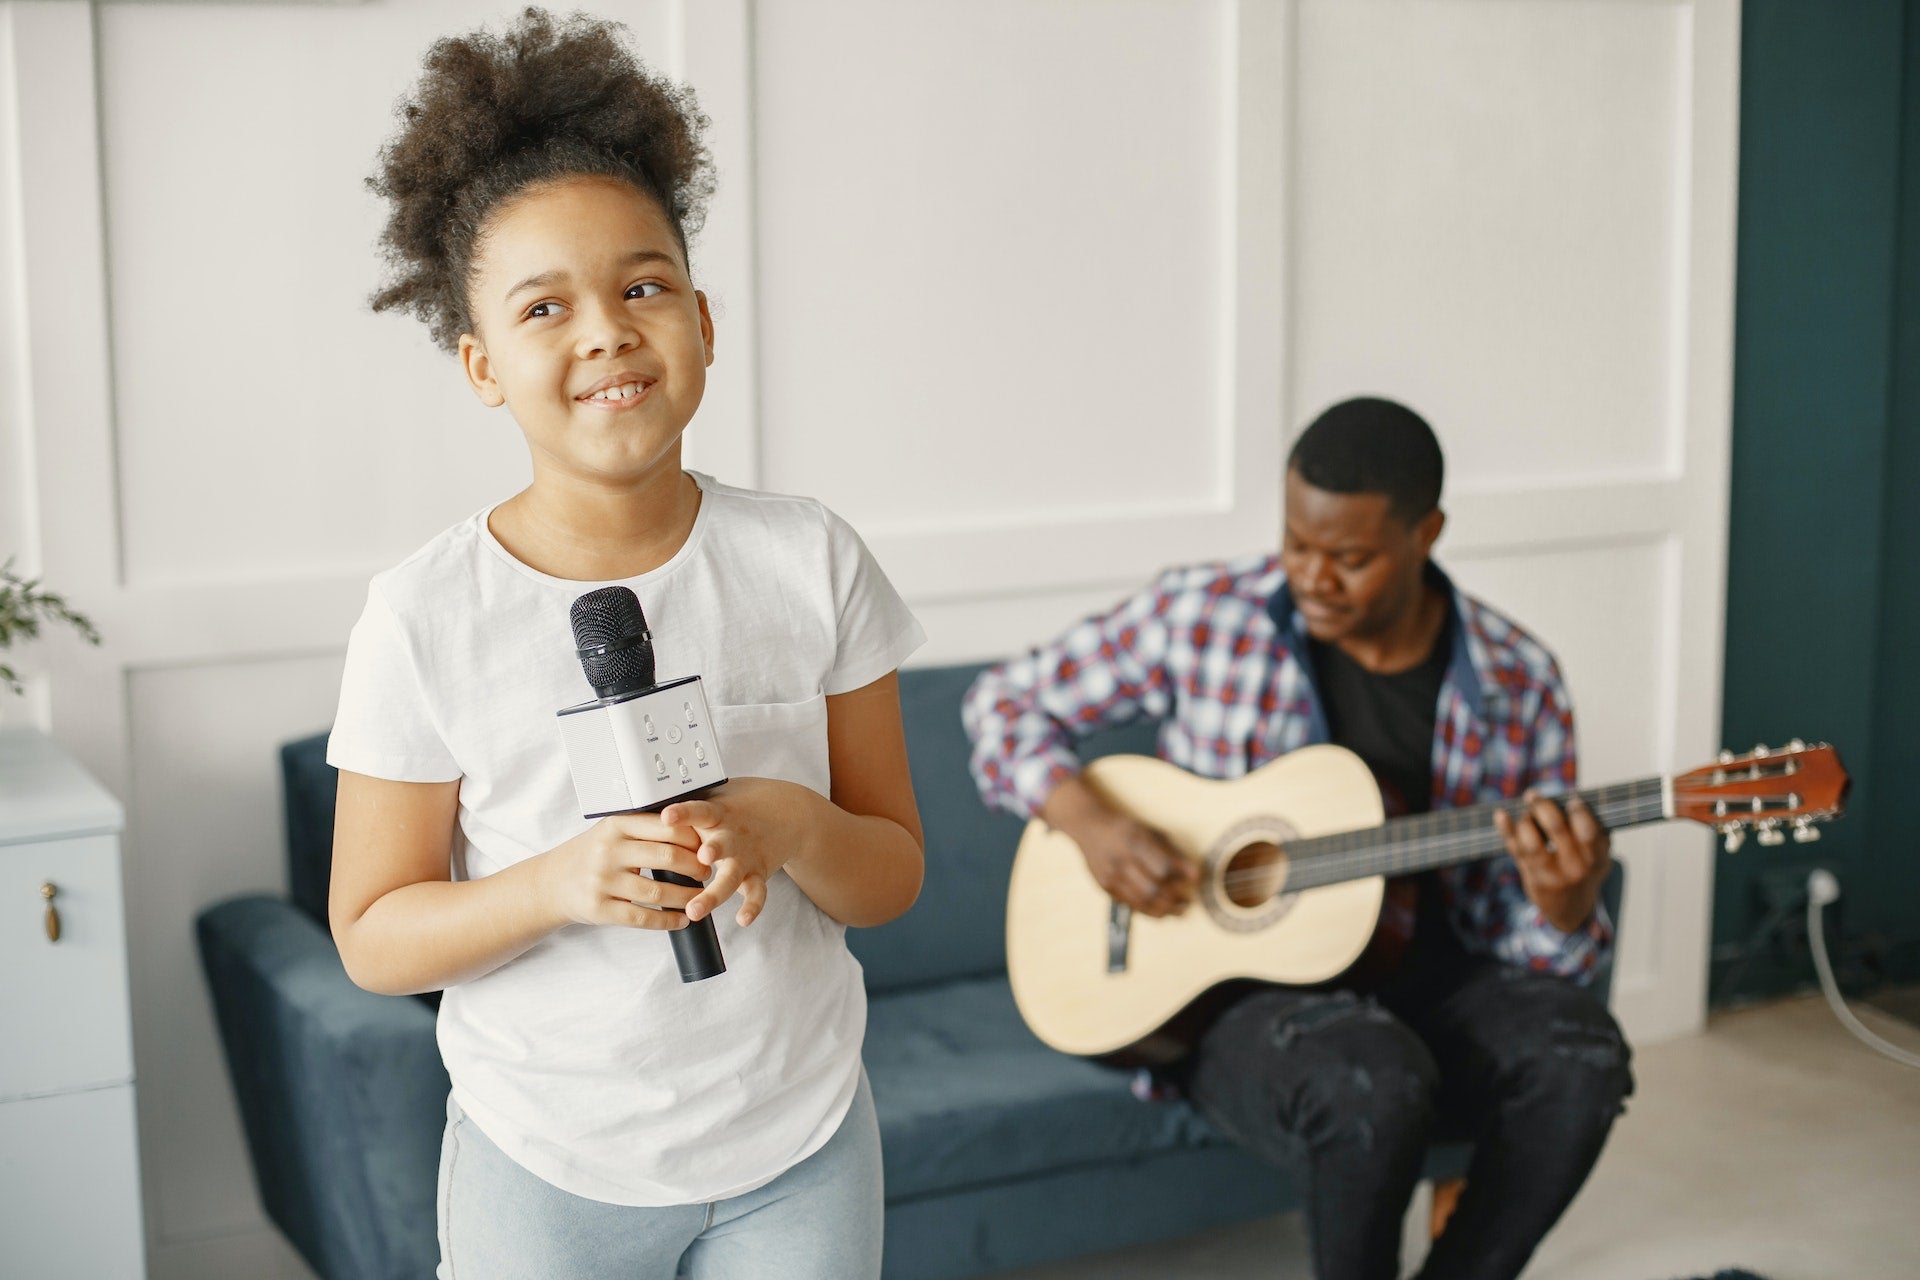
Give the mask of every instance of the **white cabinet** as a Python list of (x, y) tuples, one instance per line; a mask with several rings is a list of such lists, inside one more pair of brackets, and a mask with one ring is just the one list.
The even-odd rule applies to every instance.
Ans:
[[(31, 729), (0, 729), (0, 1275), (56, 1280), (138, 1280), (144, 1269), (119, 841), (121, 805), (48, 737)], [(48, 933), (48, 907), (58, 913), (57, 939)]]

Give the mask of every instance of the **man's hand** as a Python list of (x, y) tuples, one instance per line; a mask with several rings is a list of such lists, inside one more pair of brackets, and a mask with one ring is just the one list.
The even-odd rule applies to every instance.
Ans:
[(1198, 866), (1174, 851), (1159, 833), (1131, 818), (1117, 815), (1110, 824), (1097, 829), (1084, 840), (1077, 841), (1095, 879), (1112, 898), (1147, 915), (1157, 917), (1182, 914), (1194, 900), (1198, 884)]
[(1043, 810), (1042, 819), (1076, 841), (1097, 883), (1114, 900), (1150, 916), (1159, 917), (1183, 913), (1198, 893), (1199, 869), (1194, 862), (1175, 851), (1159, 833), (1132, 818), (1110, 808), (1078, 777), (1059, 784)]
[(1516, 822), (1504, 810), (1496, 811), (1494, 822), (1519, 870), (1526, 894), (1550, 924), (1563, 933), (1574, 933), (1591, 919), (1610, 866), (1610, 835), (1602, 828), (1587, 805), (1577, 795), (1568, 798), (1566, 809), (1531, 789), (1523, 796), (1529, 807)]

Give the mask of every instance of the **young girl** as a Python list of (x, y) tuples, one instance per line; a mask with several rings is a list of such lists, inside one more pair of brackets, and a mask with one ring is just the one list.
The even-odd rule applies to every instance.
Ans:
[[(401, 994), (445, 988), (437, 1034), (452, 1081), (438, 1192), (442, 1278), (875, 1277), (879, 1272), (882, 1205), (878, 1132), (860, 1061), (865, 992), (843, 930), (896, 918), (919, 892), (923, 844), (906, 763), (895, 671), (924, 635), (853, 530), (816, 501), (740, 490), (682, 469), (680, 440), (701, 401), (715, 330), (686, 253), (713, 181), (693, 99), (636, 64), (611, 24), (526, 11), (507, 33), (441, 40), (370, 185), (392, 204), (384, 241), (393, 275), (374, 308), (406, 308), (428, 323), (484, 404), (507, 407), (528, 441), (532, 482), (375, 577), (351, 641), (328, 759), (341, 770), (331, 900), (332, 929), (349, 974), (366, 989)], [(730, 783), (654, 814), (582, 820), (555, 713), (589, 696), (567, 615), (578, 595), (617, 582), (636, 592), (652, 629), (660, 678), (703, 675)], [(712, 916), (727, 972), (682, 984), (665, 931)], [(643, 877), (650, 867), (707, 881), (691, 889)]]

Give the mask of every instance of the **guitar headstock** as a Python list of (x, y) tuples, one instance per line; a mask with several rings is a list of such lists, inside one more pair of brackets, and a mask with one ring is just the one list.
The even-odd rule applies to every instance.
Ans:
[(1725, 838), (1727, 852), (1737, 851), (1751, 829), (1762, 846), (1779, 846), (1791, 835), (1797, 843), (1819, 839), (1818, 824), (1840, 815), (1850, 782), (1834, 748), (1826, 744), (1809, 745), (1796, 738), (1781, 748), (1757, 747), (1743, 755), (1722, 751), (1717, 762), (1676, 776), (1672, 781), (1673, 815), (1710, 825)]

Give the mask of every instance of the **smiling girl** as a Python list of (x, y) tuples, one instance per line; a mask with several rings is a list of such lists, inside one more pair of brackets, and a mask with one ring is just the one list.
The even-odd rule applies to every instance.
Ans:
[[(373, 303), (422, 318), (484, 404), (508, 409), (531, 454), (531, 482), (375, 577), (351, 639), (328, 760), (341, 770), (330, 906), (332, 930), (353, 981), (388, 994), (444, 989), (437, 1034), (452, 1082), (439, 1176), (440, 1277), (450, 1280), (496, 1277), (873, 1277), (879, 1274), (882, 1205), (878, 1133), (860, 1059), (866, 999), (843, 932), (898, 917), (920, 888), (923, 844), (905, 756), (895, 668), (925, 637), (857, 535), (817, 501), (740, 490), (681, 468), (681, 437), (700, 406), (716, 330), (687, 258), (713, 179), (693, 98), (638, 65), (611, 24), (528, 11), (506, 32), (439, 41), (370, 185), (392, 209), (384, 240), (392, 278)], [(582, 820), (554, 712), (588, 695), (567, 617), (576, 596), (615, 583), (635, 591), (652, 626), (660, 676), (703, 675), (732, 781), (661, 813)], [(662, 932), (712, 916), (729, 966), (719, 978), (683, 985)], [(706, 880), (699, 890), (645, 878), (653, 868)]]

